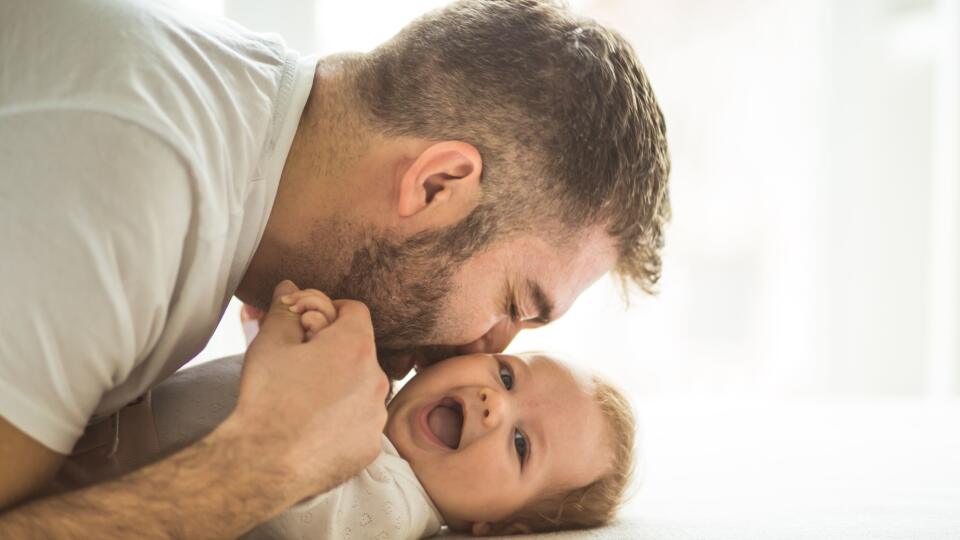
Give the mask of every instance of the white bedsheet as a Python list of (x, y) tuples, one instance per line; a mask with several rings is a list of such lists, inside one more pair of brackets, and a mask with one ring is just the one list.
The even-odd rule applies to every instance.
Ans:
[(649, 400), (640, 405), (647, 456), (645, 484), (625, 508), (618, 523), (600, 530), (532, 536), (554, 540), (573, 538), (685, 540), (898, 539), (960, 539), (960, 400), (935, 402), (907, 399), (847, 399), (782, 401), (759, 399), (734, 401)]

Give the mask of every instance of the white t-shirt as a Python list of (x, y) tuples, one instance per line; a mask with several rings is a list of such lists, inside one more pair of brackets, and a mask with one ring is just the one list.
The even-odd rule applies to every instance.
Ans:
[(0, 374), (0, 416), (56, 452), (69, 453), (91, 416), (111, 413), (175, 371), (204, 347), (247, 267), (266, 225), (286, 157), (314, 79), (316, 60), (290, 52), (279, 38), (251, 33), (227, 21), (197, 16), (152, 0), (143, 3), (99, 0), (7, 0), (0, 2)]

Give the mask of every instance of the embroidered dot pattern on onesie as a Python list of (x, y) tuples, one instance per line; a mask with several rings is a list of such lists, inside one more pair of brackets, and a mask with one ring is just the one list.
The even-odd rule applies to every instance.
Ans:
[(330, 491), (304, 500), (259, 528), (263, 534), (250, 536), (243, 540), (315, 540), (319, 538), (342, 540), (403, 540), (436, 534), (442, 528), (442, 521), (408, 464), (398, 457), (390, 446), (373, 464), (359, 474)]

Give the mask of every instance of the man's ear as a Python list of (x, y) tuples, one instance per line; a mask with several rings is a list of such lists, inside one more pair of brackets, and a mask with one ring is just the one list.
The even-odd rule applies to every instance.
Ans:
[(478, 150), (470, 144), (459, 141), (445, 141), (429, 145), (402, 174), (399, 188), (398, 213), (402, 218), (419, 217), (430, 227), (450, 225), (459, 221), (474, 208), (479, 197), (482, 168), (482, 160)]

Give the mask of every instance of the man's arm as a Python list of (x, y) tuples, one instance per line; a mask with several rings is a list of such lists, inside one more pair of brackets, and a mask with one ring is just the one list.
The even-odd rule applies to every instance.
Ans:
[[(266, 461), (239, 427), (228, 420), (204, 439), (164, 460), (112, 481), (54, 497), (34, 501), (12, 509), (0, 516), (0, 537), (12, 539), (27, 538), (152, 538), (233, 538), (297, 501), (284, 492), (290, 473), (279, 468), (279, 464)], [(32, 472), (15, 474), (22, 493), (32, 484), (49, 479), (51, 465), (63, 458), (34, 441), (29, 451), (42, 450), (57, 457), (44, 460)], [(4, 470), (18, 462), (4, 460)], [(9, 439), (4, 438), (5, 449)]]
[[(246, 355), (237, 407), (224, 423), (201, 441), (161, 461), (113, 481), (58, 496), (29, 502), (0, 514), (0, 538), (115, 538), (233, 538), (303, 498), (328, 490), (368, 465), (380, 451), (380, 435), (387, 416), (382, 402), (389, 384), (377, 364), (369, 313), (361, 303), (336, 301), (337, 319), (305, 342), (299, 314), (290, 311), (280, 298), (297, 290), (287, 281), (278, 287), (261, 331)], [(28, 448), (8, 457), (0, 466), (5, 478), (27, 454)], [(40, 487), (43, 476), (23, 475), (26, 486), (20, 493)], [(11, 438), (0, 438), (0, 447), (13, 447)]]

